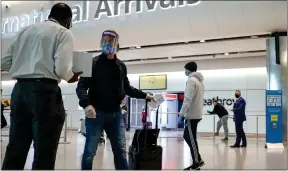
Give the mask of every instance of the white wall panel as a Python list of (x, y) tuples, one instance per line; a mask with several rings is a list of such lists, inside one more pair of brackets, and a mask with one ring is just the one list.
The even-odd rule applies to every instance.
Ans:
[[(246, 104), (247, 102), (246, 110), (250, 112), (248, 113), (251, 114), (255, 115), (254, 112), (264, 112), (265, 110), (265, 89), (261, 89), (263, 90), (246, 90), (246, 97), (247, 99)], [(264, 113), (261, 114), (264, 115)]]
[(218, 76), (214, 75), (216, 76), (211, 76), (204, 78), (205, 90), (230, 90), (241, 89), (245, 89), (246, 87), (246, 77), (244, 76), (220, 76), (222, 75)]
[(267, 74), (263, 74), (263, 75), (255, 73), (255, 70), (253, 74), (253, 72), (246, 76), (246, 81), (247, 79), (246, 85), (247, 89), (266, 89), (267, 81)]

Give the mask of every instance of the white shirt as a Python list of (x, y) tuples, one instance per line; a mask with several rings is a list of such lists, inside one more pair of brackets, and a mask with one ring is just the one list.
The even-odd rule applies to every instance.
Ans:
[(9, 72), (10, 77), (14, 79), (21, 78), (48, 78), (56, 80), (59, 82), (63, 79), (67, 81), (71, 79), (73, 76), (72, 68), (73, 64), (73, 37), (72, 32), (67, 29), (56, 22), (50, 21), (46, 21), (46, 22), (29, 26), (21, 30), (14, 41), (10, 46), (5, 54), (2, 58), (1, 63), (1, 68), (6, 71), (10, 71)]

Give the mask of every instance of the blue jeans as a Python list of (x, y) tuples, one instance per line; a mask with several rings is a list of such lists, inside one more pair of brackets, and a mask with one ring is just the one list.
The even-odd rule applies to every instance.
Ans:
[(128, 165), (126, 155), (126, 149), (125, 128), (122, 113), (120, 112), (109, 112), (97, 111), (96, 118), (86, 118), (86, 139), (84, 153), (82, 159), (82, 170), (92, 170), (93, 159), (96, 153), (101, 135), (104, 129), (108, 138), (109, 138), (114, 156), (114, 164), (116, 170), (128, 170)]

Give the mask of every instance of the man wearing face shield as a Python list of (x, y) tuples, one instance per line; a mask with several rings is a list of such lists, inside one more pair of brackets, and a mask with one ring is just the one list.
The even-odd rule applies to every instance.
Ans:
[(18, 34), (4, 55), (1, 61), (1, 68), (8, 71), (11, 78), (17, 80), (12, 92), (11, 99), (11, 105), (9, 141), (1, 170), (23, 170), (30, 147), (33, 139), (34, 151), (34, 159), (32, 167), (33, 170), (53, 170), (55, 165), (56, 155), (61, 132), (65, 119), (65, 112), (63, 104), (62, 95), (58, 83), (63, 79), (70, 83), (78, 81), (78, 76), (82, 73), (72, 73), (72, 67), (73, 63), (72, 59), (73, 51), (73, 36), (69, 29), (71, 28), (72, 12), (70, 7), (64, 3), (57, 3), (52, 8), (48, 20), (42, 23), (31, 25), (22, 29)]
[(119, 43), (118, 45), (119, 36), (115, 31), (107, 30), (103, 32), (100, 44), (102, 49), (102, 54), (93, 58), (92, 77), (80, 77), (76, 91), (79, 99), (79, 105), (84, 109), (86, 116), (86, 140), (84, 152), (82, 159), (82, 169), (87, 170), (92, 170), (93, 159), (96, 154), (97, 149), (101, 134), (104, 130), (109, 138), (114, 156), (114, 162), (116, 170), (127, 170), (128, 166), (126, 156), (126, 151), (125, 128), (120, 107), (121, 102), (125, 97), (127, 95), (134, 98), (145, 99), (153, 99), (153, 97), (131, 86), (127, 76), (127, 71), (126, 66), (122, 61), (117, 58), (117, 53), (119, 49)]

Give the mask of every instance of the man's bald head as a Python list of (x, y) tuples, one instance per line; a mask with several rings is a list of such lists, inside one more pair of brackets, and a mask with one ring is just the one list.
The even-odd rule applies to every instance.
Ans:
[(68, 29), (68, 24), (70, 25), (72, 18), (72, 11), (71, 9), (67, 4), (63, 3), (58, 3), (56, 4), (52, 7), (50, 12), (49, 19), (54, 19), (60, 23), (60, 24)]

